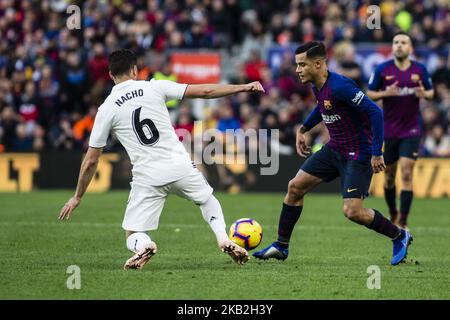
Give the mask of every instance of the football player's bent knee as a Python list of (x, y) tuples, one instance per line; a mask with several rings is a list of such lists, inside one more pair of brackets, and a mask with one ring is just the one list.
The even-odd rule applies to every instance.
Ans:
[(410, 170), (409, 168), (407, 169), (402, 170), (401, 176), (402, 178), (402, 182), (406, 183), (411, 182), (412, 178), (412, 170)]
[(361, 218), (362, 212), (361, 208), (358, 206), (353, 205), (344, 203), (343, 210), (345, 217), (353, 221), (357, 221)]
[(293, 200), (297, 200), (295, 201), (301, 200), (304, 196), (306, 192), (306, 189), (300, 184), (294, 180), (291, 180), (288, 185), (288, 197)]
[(386, 187), (390, 188), (394, 187), (395, 183), (395, 173), (391, 171), (386, 171), (385, 177), (385, 181)]

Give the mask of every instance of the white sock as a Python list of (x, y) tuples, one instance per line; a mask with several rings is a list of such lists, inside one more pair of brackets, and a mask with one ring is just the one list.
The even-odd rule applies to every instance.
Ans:
[(219, 202), (213, 194), (205, 203), (200, 205), (200, 207), (204, 220), (208, 223), (215, 234), (216, 238), (219, 243), (229, 239), (226, 230), (226, 226), (221, 206)]
[(131, 234), (126, 240), (127, 248), (131, 251), (136, 253), (141, 250), (147, 245), (151, 243), (151, 239), (150, 238), (146, 233), (142, 232), (138, 232)]

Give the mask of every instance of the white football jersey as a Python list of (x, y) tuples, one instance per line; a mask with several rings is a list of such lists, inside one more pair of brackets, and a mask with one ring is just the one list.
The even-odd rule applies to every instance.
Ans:
[(105, 147), (109, 133), (113, 132), (126, 150), (133, 166), (132, 173), (134, 182), (142, 185), (161, 186), (181, 179), (192, 171), (192, 163), (189, 155), (175, 133), (165, 102), (169, 100), (183, 98), (187, 85), (165, 80), (155, 80), (141, 81), (128, 80), (114, 86), (110, 94), (99, 108), (95, 120), (89, 143), (89, 147), (100, 148)]

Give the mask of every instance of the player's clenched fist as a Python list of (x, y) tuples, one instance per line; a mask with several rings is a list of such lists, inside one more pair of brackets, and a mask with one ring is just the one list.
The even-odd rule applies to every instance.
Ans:
[(259, 81), (254, 81), (256, 82), (252, 82), (245, 85), (246, 87), (246, 91), (249, 92), (266, 92)]

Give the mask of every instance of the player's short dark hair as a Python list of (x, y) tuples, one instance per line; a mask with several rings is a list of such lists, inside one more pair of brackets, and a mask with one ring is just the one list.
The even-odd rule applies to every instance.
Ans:
[(402, 31), (399, 31), (395, 33), (392, 39), (393, 39), (397, 36), (399, 35), (403, 35), (408, 37), (412, 46), (414, 47), (414, 42), (411, 36), (406, 32)]
[(295, 55), (300, 54), (306, 52), (306, 55), (308, 59), (315, 58), (320, 58), (325, 59), (326, 57), (326, 50), (325, 46), (322, 42), (314, 41), (310, 41), (299, 46), (295, 51)]
[(109, 70), (113, 76), (117, 76), (129, 74), (131, 70), (137, 63), (137, 58), (134, 52), (130, 50), (126, 49), (122, 49), (114, 51), (110, 54), (108, 58), (109, 62)]

